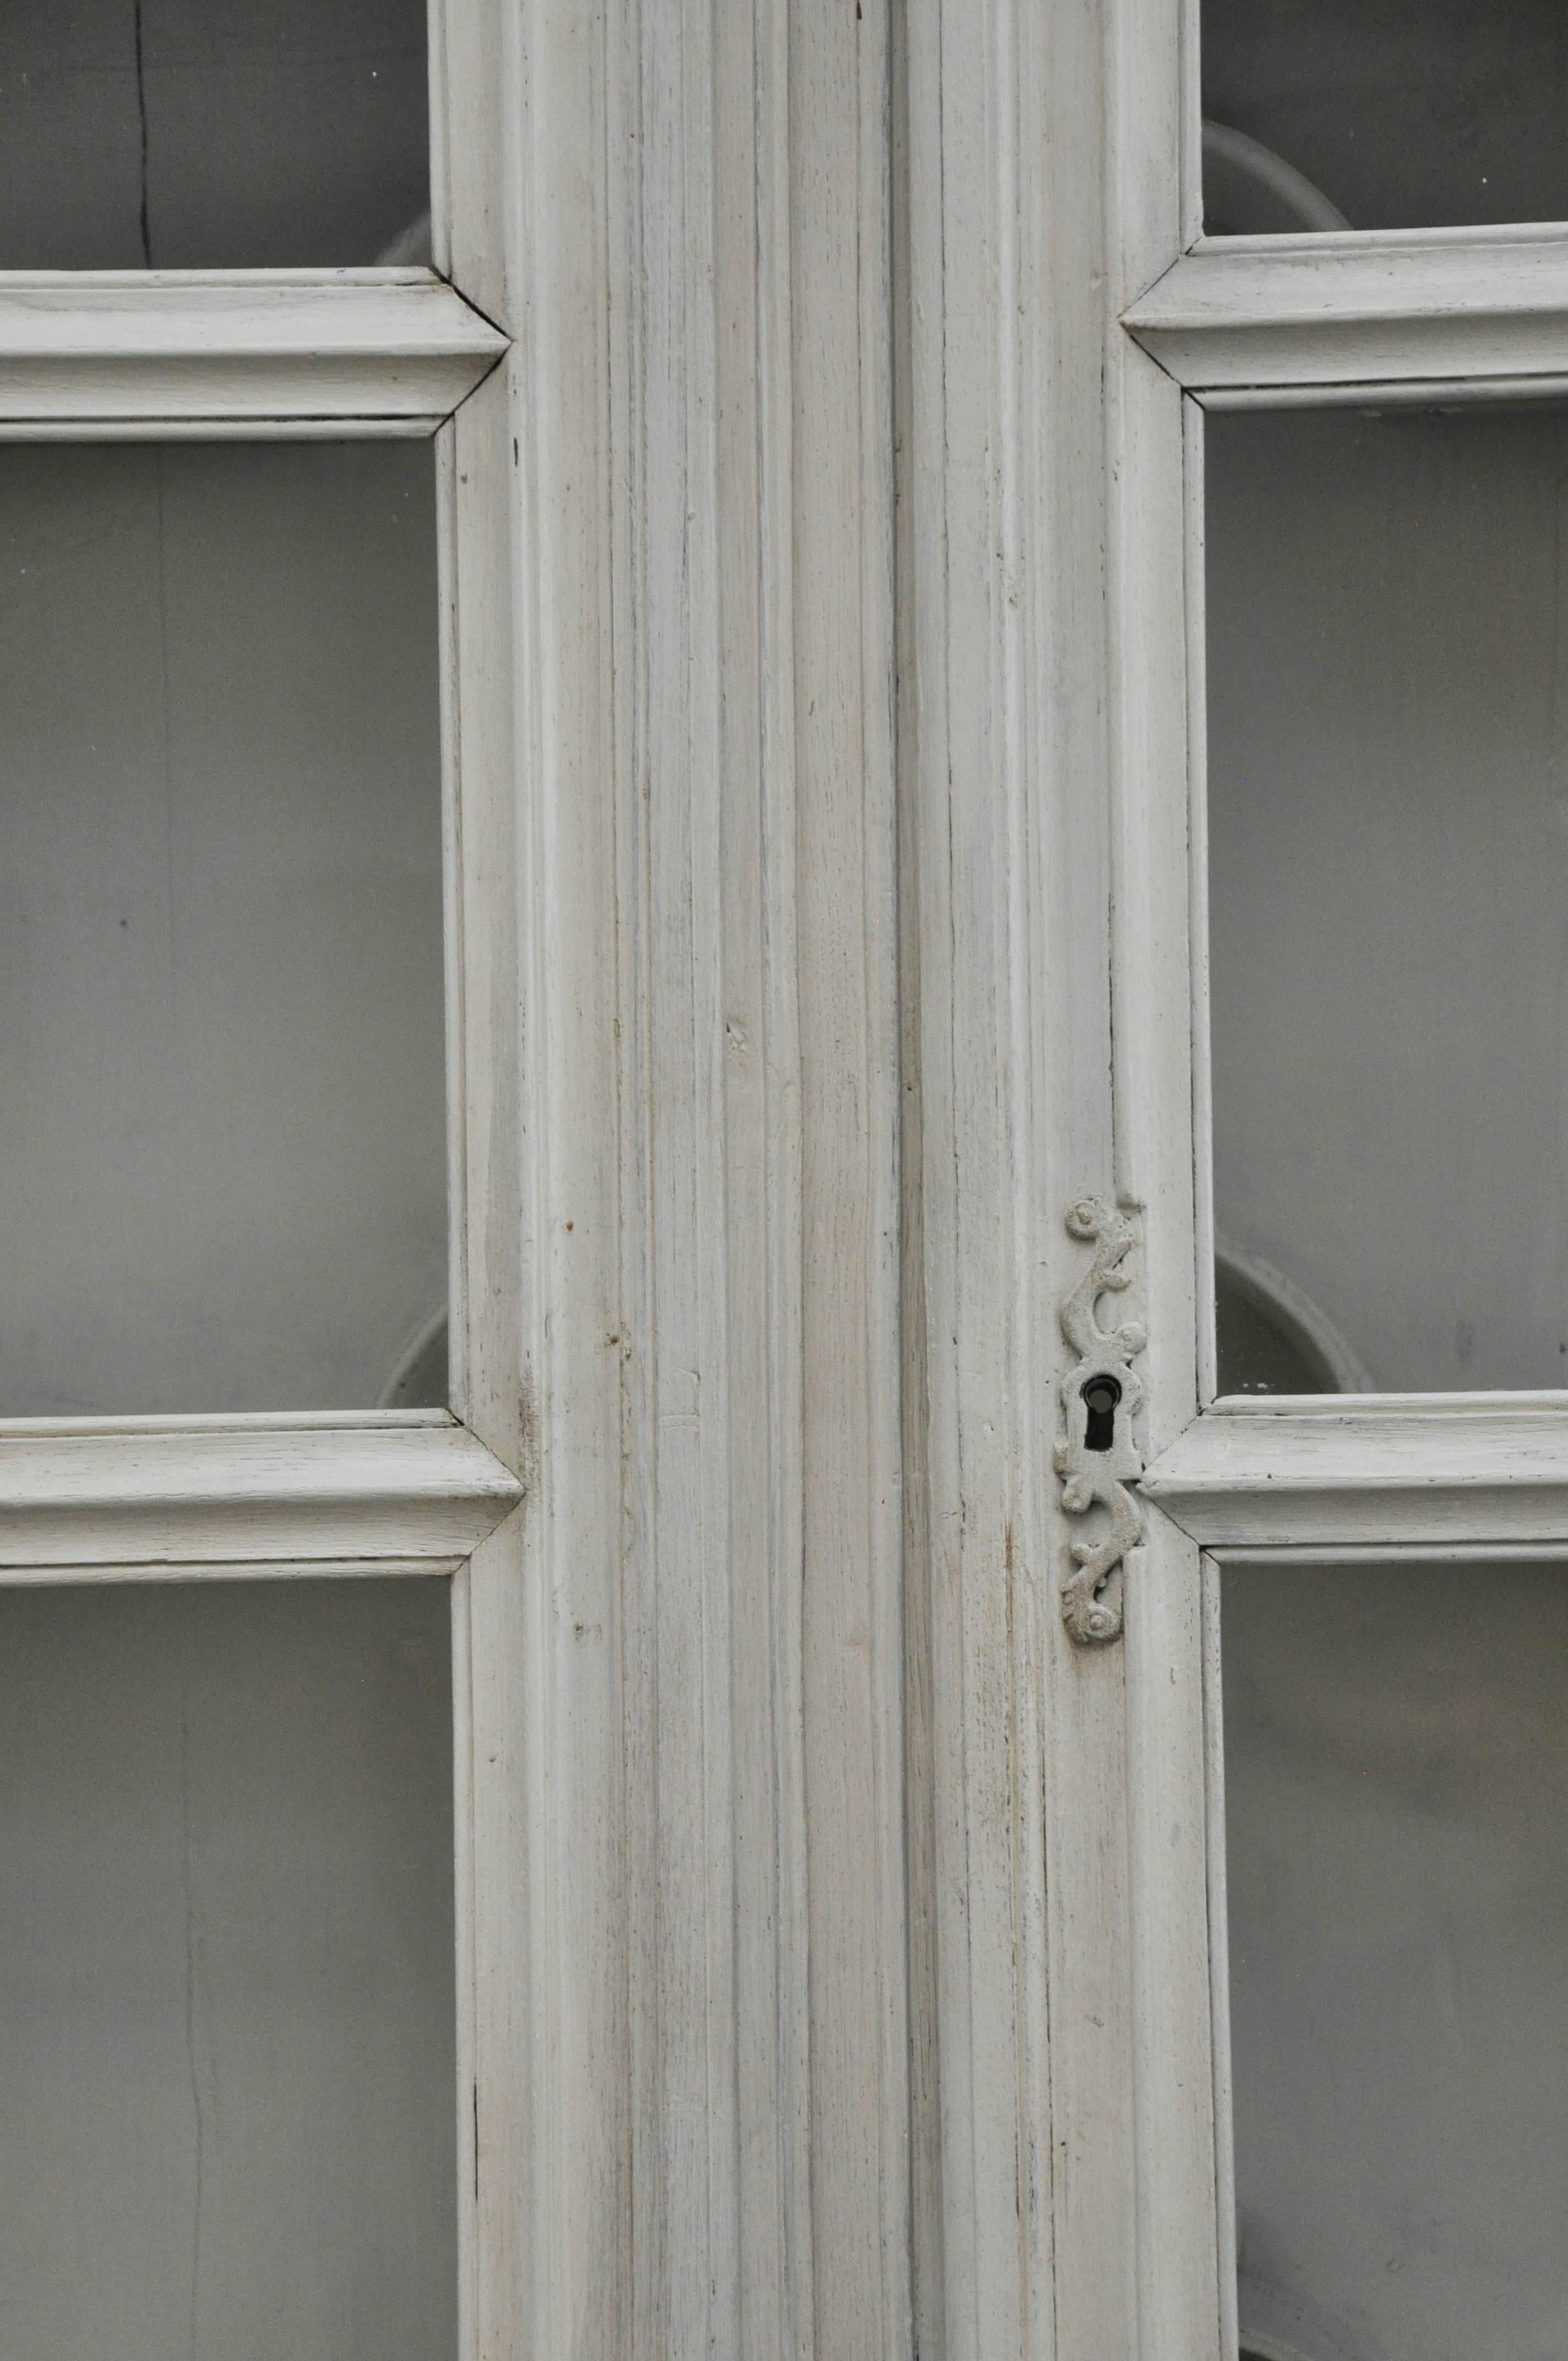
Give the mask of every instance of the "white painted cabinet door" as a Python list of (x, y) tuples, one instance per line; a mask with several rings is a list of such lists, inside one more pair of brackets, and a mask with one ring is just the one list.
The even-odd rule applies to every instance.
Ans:
[[(547, 1718), (524, 1708), (521, 1685), (540, 1671), (515, 1640), (538, 1536), (518, 1506), (533, 1486), (550, 1415), (531, 1402), (524, 1128), (538, 1061), (524, 1082), (519, 1033), (520, 941), (534, 943), (521, 862), (512, 598), (520, 571), (511, 420), (519, 394), (501, 259), (490, 224), (504, 183), (494, 109), (502, 15), (484, 5), (433, 12), (433, 124), (437, 161), (433, 233), (440, 267), (0, 270), (0, 440), (52, 452), (14, 453), (6, 479), (15, 656), (38, 622), (35, 698), (8, 698), (8, 1021), (20, 1071), (43, 1038), (75, 1040), (85, 1066), (36, 1077), (40, 1115), (9, 1166), (16, 1254), (65, 1223), (91, 1177), (111, 1219), (131, 1173), (55, 1171), (35, 1156), (71, 1095), (132, 1091), (149, 1078), (114, 1070), (119, 1034), (71, 1035), (70, 996), (84, 983), (60, 934), (30, 938), (18, 914), (86, 895), (134, 932), (148, 847), (115, 838), (131, 802), (82, 811), (45, 795), (49, 729), (91, 738), (137, 776), (145, 717), (131, 706), (135, 651), (112, 647), (75, 701), (56, 692), (63, 668), (101, 653), (63, 644), (61, 569), (96, 541), (125, 574), (82, 608), (83, 630), (107, 639), (173, 596), (175, 555), (222, 542), (224, 524), (157, 510), (158, 547), (170, 553), (167, 579), (142, 562), (156, 544), (122, 530), (145, 478), (142, 455), (99, 447), (418, 439), (439, 479), (440, 579), (420, 586), (441, 682), (452, 1408), (259, 1413), (218, 1408), (222, 1382), (187, 1414), (12, 1417), (0, 1428), (0, 1575), (7, 1592), (13, 1777), (24, 1784), (6, 1824), (20, 1894), (13, 1949), (17, 2069), (10, 2094), (13, 2189), (28, 2173), (65, 2175), (70, 2204), (30, 2233), (21, 2193), (10, 2212), (23, 2251), (7, 2263), (16, 2334), (28, 2339), (106, 2334), (93, 2304), (124, 2304), (115, 2332), (138, 2349), (168, 2298), (203, 2349), (236, 2349), (264, 2332), (310, 2342), (323, 2306), (389, 2235), (402, 2245), (408, 2317), (467, 2355), (518, 2346), (523, 2275), (515, 2167), (531, 2020), (516, 1994), (530, 1974), (515, 1914), (523, 1874), (519, 1814), (543, 1814), (543, 1788), (523, 1787), (520, 1733)], [(91, 112), (134, 82), (142, 107), (141, 258), (148, 260), (148, 109), (193, 76), (216, 121), (235, 93), (137, 11), (134, 71), (116, 27), (86, 20), (63, 41), (40, 22), (9, 28), (20, 64), (7, 84), (12, 256), (31, 239), (84, 244), (117, 234), (93, 215), (102, 147)], [(237, 591), (226, 718), (199, 701), (212, 681), (163, 678), (164, 766), (192, 729), (237, 749), (230, 767), (247, 795), (245, 765), (311, 776), (308, 713), (292, 744), (247, 710), (243, 635), (264, 642), (267, 585), (290, 581), (289, 555), (274, 546), (289, 501), (295, 533), (353, 532), (323, 503), (318, 519), (299, 488), (310, 460), (272, 450), (238, 507), (261, 522), (269, 560)], [(400, 2207), (425, 2181), (405, 2153), (384, 2182), (388, 2209), (365, 2202), (409, 2110), (392, 2096), (401, 1996), (421, 1978), (438, 1993), (434, 2242), (398, 2231)], [(308, 2122), (315, 2096), (300, 2072), (321, 2042), (319, 2084), (381, 2057), (390, 2111), (369, 2105), (346, 2144), (297, 2156), (282, 2213), (247, 2234), (245, 2204), (290, 2183), (289, 2121)], [(159, 184), (174, 240), (249, 235), (214, 195), (215, 159)], [(223, 946), (203, 935), (200, 895), (183, 910), (233, 1018), (258, 1015), (224, 964), (254, 953), (252, 909)], [(153, 461), (159, 501), (244, 475), (247, 454)], [(104, 2231), (93, 2269), (49, 2283), (60, 2225), (91, 2242), (100, 2205), (119, 2230)], [(274, 1924), (255, 1925), (256, 1897), (238, 1891), (248, 1861), (263, 1892), (299, 1846), (299, 1879)], [(67, 1255), (26, 1315), (46, 1324), (77, 1315)], [(185, 1974), (185, 2058), (165, 2058), (170, 1977)], [(250, 1060), (257, 1097), (265, 1097), (268, 1044), (231, 1024), (227, 1055)], [(79, 157), (77, 182), (58, 206), (38, 201), (64, 148)], [(207, 850), (220, 887), (225, 864), (266, 862), (255, 836)], [(316, 133), (346, 135), (375, 99), (357, 86)], [(83, 2178), (70, 2167), (82, 2120), (99, 2122), (101, 2155)], [(380, 1670), (407, 1687), (390, 1722), (366, 1698)], [(32, 1405), (54, 1338), (6, 1381)], [(138, 2139), (160, 2149), (137, 2187), (115, 2182)], [(338, 1988), (343, 1939), (363, 1946), (356, 1998)], [(214, 1336), (205, 1367), (242, 1363), (248, 1338)], [(574, 2045), (556, 2036), (541, 2081), (570, 2080)], [(290, 2204), (300, 2243), (297, 2272), (273, 2254)], [(402, 1809), (392, 1792), (417, 1759), (428, 1790)], [(83, 480), (104, 491), (72, 536), (70, 505)], [(103, 1167), (128, 1155), (107, 1135), (77, 1152)], [(184, 850), (172, 829), (163, 863), (171, 907)], [(422, 2090), (428, 2026), (416, 2027), (406, 2067)], [(308, 814), (269, 809), (269, 827), (309, 836)], [(28, 990), (53, 996), (62, 1028), (48, 1036)], [(452, 1698), (431, 1701), (451, 1625)], [(115, 2297), (114, 2257), (122, 2233), (135, 2285)], [(33, 533), (45, 558), (36, 593), (22, 580)], [(74, 2058), (79, 2080), (51, 2103), (49, 2075)], [(49, 1682), (74, 1683), (59, 1714), (39, 1713)], [(62, 884), (61, 844), (73, 828), (79, 875)], [(84, 1240), (115, 1289), (113, 1243)], [(82, 1360), (77, 1392), (118, 1376)], [(412, 38), (399, 33), (401, 82), (412, 89)], [(191, 2221), (177, 2213), (192, 2141)], [(104, 38), (105, 82), (81, 71)], [(185, 630), (200, 636), (202, 598), (186, 598)], [(105, 2000), (102, 1970), (117, 1961), (123, 1981)], [(243, 1208), (255, 1172), (239, 1171), (232, 1194)], [(428, 2246), (445, 2269), (420, 2285)], [(344, 620), (316, 619), (318, 651)], [(552, 1890), (532, 1848), (534, 1892)]]
[[(1552, 229), (1201, 238), (1195, 29), (1174, 0), (856, 7), (452, 0), (432, 12), (433, 269), (0, 276), (0, 433), (16, 441), (428, 434), (439, 467), (453, 1414), (76, 1422), (0, 1436), (0, 1555), (14, 1582), (417, 1570), (452, 1584), (455, 1756), (463, 2356), (1192, 2356), (1234, 2345), (1219, 1781), (1205, 1714), (1216, 1671), (1214, 1558), (1568, 1547), (1561, 1395), (1218, 1400), (1211, 1323), (1202, 498), (1205, 420), (1221, 409), (1528, 395), (1568, 386), (1568, 258)], [(1090, 1466), (1093, 1377), (1114, 1379), (1113, 1466)], [(1082, 1291), (1119, 1224), (1131, 1290)]]
[[(943, 2097), (941, 2348), (950, 2355), (1234, 2355), (1237, 2338), (1220, 1718), (1220, 1588), (1233, 1568), (1351, 1566), (1408, 1587), (1414, 1567), (1562, 1557), (1568, 1399), (1563, 1392), (1371, 1391), (1392, 1364), (1249, 1248), (1221, 1240), (1223, 1284), (1286, 1316), (1321, 1393), (1223, 1397), (1216, 1387), (1210, 1054), (1204, 453), (1227, 412), (1454, 412), (1559, 398), (1568, 369), (1568, 233), (1550, 226), (1202, 236), (1197, 8), (1132, 0), (1072, 12), (951, 2), (908, 22), (909, 364), (900, 427), (907, 473), (906, 873), (915, 892), (921, 1108), (918, 1202), (933, 1787), (928, 1858)], [(1121, 1387), (1115, 1448), (1097, 1462), (1083, 1388), (1110, 1377)], [(1398, 1224), (1399, 1208), (1346, 1184), (1345, 1222)], [(1475, 1338), (1451, 1321), (1442, 1346), (1460, 1367)], [(1251, 2331), (1257, 2350), (1286, 2352), (1278, 2328)], [(1103, 1284), (1075, 1297), (1100, 1250)]]
[(60, 441), (431, 436), (437, 467), (443, 690), (452, 1413), (163, 1419), (0, 1436), (0, 1554), (18, 1582), (416, 1572), (451, 1585), (456, 1837), (460, 2348), (465, 2356), (908, 2353), (917, 2211), (936, 2234), (938, 2100), (924, 2034), (918, 2157), (911, 2135), (905, 1684), (899, 844), (895, 815), (894, 47), (882, 5), (588, 8), (569, 0), (438, 0), (430, 11), (433, 267), (0, 273), (0, 435)]

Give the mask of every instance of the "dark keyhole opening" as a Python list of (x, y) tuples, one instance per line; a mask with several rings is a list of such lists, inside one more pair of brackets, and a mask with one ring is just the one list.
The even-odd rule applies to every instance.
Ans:
[(1102, 1373), (1088, 1378), (1081, 1389), (1081, 1397), (1086, 1406), (1085, 1447), (1091, 1452), (1106, 1453), (1113, 1448), (1115, 1410), (1122, 1397), (1122, 1387), (1113, 1377)]

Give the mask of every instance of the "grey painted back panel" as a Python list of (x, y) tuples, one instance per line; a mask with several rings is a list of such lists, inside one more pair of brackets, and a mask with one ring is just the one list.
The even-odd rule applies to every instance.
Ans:
[(455, 2350), (453, 1871), (448, 1591), (444, 1582), (403, 1580), (0, 1591), (0, 2352), (28, 2361), (164, 2361), (188, 2354), (207, 2361), (433, 2361)]

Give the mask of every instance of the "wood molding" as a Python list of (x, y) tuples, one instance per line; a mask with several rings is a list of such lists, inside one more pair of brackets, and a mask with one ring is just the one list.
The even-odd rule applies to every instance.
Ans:
[(609, 16), (610, 568), (616, 715), (627, 1807), (633, 2212), (640, 2225), (628, 2353), (673, 2349), (897, 2360), (910, 2350), (897, 1185), (898, 1106), (894, 784), (887, 9), (770, 0), (753, 8), (628, 0)]
[(1344, 399), (1452, 392), (1455, 380), (1526, 390), (1534, 379), (1560, 380), (1568, 375), (1568, 231), (1530, 230), (1362, 233), (1203, 240), (1175, 261), (1124, 313), (1124, 324), (1161, 367), (1192, 392), (1220, 401), (1313, 390), (1320, 400), (1343, 388)]
[(0, 439), (42, 424), (75, 431), (135, 424), (170, 434), (264, 421), (345, 422), (366, 431), (431, 427), (459, 406), (506, 350), (506, 337), (431, 270), (390, 269), (160, 273), (16, 273), (0, 276)]
[(1139, 1486), (1143, 1495), (1202, 1546), (1216, 1549), (1434, 1548), (1568, 1544), (1568, 1400), (1560, 1395), (1389, 1396), (1236, 1400), (1206, 1410), (1147, 1469)]
[(118, 1567), (176, 1570), (213, 1565), (302, 1570), (341, 1563), (366, 1569), (383, 1560), (400, 1569), (428, 1562), (435, 1571), (465, 1559), (523, 1497), (519, 1482), (477, 1439), (454, 1421), (433, 1422), (143, 1422), (38, 1431), (10, 1425), (0, 1451), (0, 1568), (52, 1569), (53, 1580)]
[(664, 6), (662, 0), (501, 0), (444, 12), (433, 250), (516, 341), (437, 439), (444, 516), (453, 988), (454, 1400), (477, 1435), (528, 1479), (526, 1507), (479, 1547), (454, 1598), (467, 1672), (458, 1793), (470, 1802), (459, 1920), (472, 1931), (460, 2037), (480, 2109), (477, 2184), (461, 2201), (466, 2353), (619, 2356), (675, 2349), (901, 2361), (910, 2349), (900, 1488), (887, 22), (882, 0)]
[(1118, 324), (1120, 312), (1179, 252), (1183, 188), (1181, 9), (1141, 0), (1064, 11), (949, 0), (909, 16), (910, 364), (905, 506), (913, 554), (905, 741), (911, 990), (918, 994), (920, 1292), (927, 1411), (910, 1474), (926, 1487), (937, 2004), (942, 2082), (941, 2314), (922, 2337), (954, 2361), (1218, 2347), (1198, 1551), (1160, 1518), (1127, 1564), (1124, 1648), (1084, 1650), (1063, 1629), (1055, 1592), (1074, 1532), (1051, 1475), (1067, 1349), (1055, 1313), (1081, 1274), (1060, 1212), (1088, 1191), (1146, 1206), (1144, 1433), (1157, 1450), (1196, 1408), (1182, 416), (1179, 391)]

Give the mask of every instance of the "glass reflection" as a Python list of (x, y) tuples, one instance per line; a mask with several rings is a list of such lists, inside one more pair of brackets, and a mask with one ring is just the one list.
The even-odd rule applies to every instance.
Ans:
[[(1230, 156), (1210, 142), (1205, 152), (1205, 226), (1211, 235), (1331, 227), (1335, 215), (1358, 229), (1556, 221), (1568, 216), (1568, 17), (1558, 0), (1201, 0), (1202, 113), (1226, 136), (1255, 143), (1269, 165), (1238, 173)], [(1294, 176), (1332, 211), (1329, 219), (1304, 218), (1298, 206), (1280, 207), (1269, 182), (1282, 174)]]
[(1219, 415), (1207, 428), (1211, 986), (1216, 1223), (1232, 1249), (1284, 1275), (1374, 1386), (1398, 1390), (1559, 1387), (1568, 1380), (1568, 417), (1524, 406), (1484, 414), (1324, 412)]
[(0, 1982), (7, 2037), (0, 2049), (0, 2268), (6, 2356), (206, 2360), (434, 2361), (455, 2354), (455, 2033), (449, 1598), (440, 1581), (302, 1581), (0, 1589)]
[(1405, 2355), (1438, 2361), (1559, 2353), (1568, 2347), (1568, 2268), (1562, 2243), (1562, 2163), (1568, 2137), (1568, 1567), (1407, 1564), (1234, 1569), (1222, 1576), (1226, 1857), (1242, 2346), (1317, 2361)]
[(16, 445), (0, 451), (0, 1201), (8, 1248), (0, 1268), (0, 1415), (363, 1408), (376, 1404), (445, 1302), (445, 1231), (440, 767), (433, 463), (428, 445)]
[[(0, 269), (79, 269), (369, 265), (429, 211), (425, 0), (9, 0), (0, 15)], [(428, 259), (414, 245), (387, 259)]]

